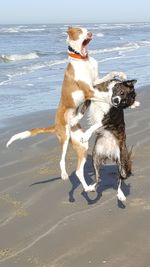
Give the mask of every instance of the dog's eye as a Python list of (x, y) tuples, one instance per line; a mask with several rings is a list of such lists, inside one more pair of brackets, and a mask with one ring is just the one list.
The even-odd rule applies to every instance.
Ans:
[(124, 91), (122, 89), (120, 92), (121, 95), (124, 95)]

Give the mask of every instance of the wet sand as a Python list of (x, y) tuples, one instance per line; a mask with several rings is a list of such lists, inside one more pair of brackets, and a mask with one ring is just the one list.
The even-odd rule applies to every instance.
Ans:
[[(127, 109), (126, 114), (127, 144), (134, 145), (133, 171), (134, 175), (126, 181), (123, 189), (127, 197), (125, 206), (117, 201), (116, 192), (117, 171), (115, 166), (109, 165), (102, 168), (102, 182), (96, 193), (85, 194), (74, 173), (76, 164), (76, 156), (70, 147), (67, 156), (67, 169), (71, 179), (63, 182), (60, 178), (59, 162), (60, 156), (60, 147), (55, 136), (43, 135), (14, 143), (6, 150), (5, 144), (13, 134), (33, 127), (46, 126), (53, 122), (54, 112), (47, 111), (35, 113), (29, 116), (22, 116), (7, 122), (7, 127), (0, 129), (0, 266), (9, 267), (83, 267), (91, 266), (96, 267), (106, 266), (110, 267), (149, 267), (150, 251), (150, 180), (149, 176), (150, 168), (150, 86), (138, 90), (138, 98), (141, 102), (141, 107), (134, 110)], [(94, 180), (94, 176), (91, 161), (92, 144), (89, 150), (85, 171), (88, 183)]]

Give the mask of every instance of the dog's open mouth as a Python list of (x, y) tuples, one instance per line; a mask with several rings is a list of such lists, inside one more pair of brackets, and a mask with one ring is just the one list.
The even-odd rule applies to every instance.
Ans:
[(87, 35), (87, 38), (83, 41), (82, 45), (81, 52), (83, 56), (87, 56), (88, 52), (88, 49), (87, 48), (89, 43), (92, 39), (92, 34), (90, 31)]

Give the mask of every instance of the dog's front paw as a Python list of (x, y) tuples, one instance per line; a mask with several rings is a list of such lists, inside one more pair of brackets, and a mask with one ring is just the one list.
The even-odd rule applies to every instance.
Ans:
[(140, 102), (139, 101), (135, 101), (133, 104), (132, 106), (131, 104), (131, 109), (133, 109), (140, 106)]
[(64, 171), (61, 175), (62, 180), (68, 180), (69, 178), (68, 174), (65, 172)]
[(127, 75), (123, 72), (119, 72), (119, 75), (118, 75), (120, 79), (125, 80), (127, 79)]
[(123, 72), (119, 72), (117, 73), (116, 73), (115, 77), (118, 78), (122, 80), (126, 80), (127, 79), (127, 75)]
[(112, 79), (117, 78), (115, 79), (126, 80), (127, 79), (127, 75), (123, 72), (113, 72), (111, 73)]

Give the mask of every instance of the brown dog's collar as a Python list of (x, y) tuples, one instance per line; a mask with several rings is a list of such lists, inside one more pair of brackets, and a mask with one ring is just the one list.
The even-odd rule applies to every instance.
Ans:
[(70, 53), (69, 52), (68, 56), (73, 58), (80, 59), (88, 59), (88, 54), (85, 56), (81, 56), (83, 55)]

